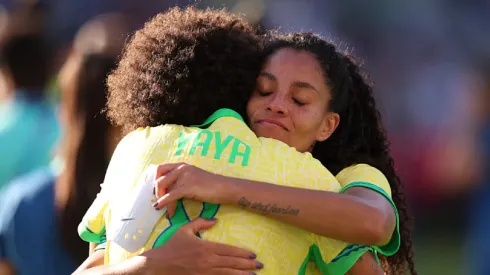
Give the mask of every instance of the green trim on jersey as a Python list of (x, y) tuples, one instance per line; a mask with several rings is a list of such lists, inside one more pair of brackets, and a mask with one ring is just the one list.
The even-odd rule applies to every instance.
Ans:
[[(299, 271), (298, 270), (298, 275), (306, 275), (306, 270), (307, 264), (311, 261), (315, 263), (315, 264), (322, 274), (327, 275), (344, 275), (350, 270), (363, 254), (367, 252), (372, 250), (372, 248), (365, 246), (350, 245), (345, 249), (333, 260), (329, 264), (325, 263), (322, 257), (320, 250), (316, 244), (311, 246), (308, 254), (305, 258)], [(349, 251), (345, 250), (349, 247)]]
[(385, 197), (389, 201), (393, 208), (396, 216), (396, 226), (392, 236), (390, 240), (386, 245), (380, 246), (372, 246), (374, 250), (386, 256), (391, 256), (395, 254), (398, 250), (400, 246), (401, 239), (399, 229), (399, 215), (395, 204), (392, 199), (383, 189), (376, 185), (368, 182), (364, 182), (358, 181), (360, 182), (354, 182), (350, 183), (343, 188), (339, 193), (344, 193), (348, 189), (354, 187), (362, 187), (370, 189), (377, 192)]
[(81, 239), (87, 242), (97, 243), (101, 243), (105, 240), (105, 236), (106, 230), (104, 226), (103, 230), (99, 233), (95, 233), (90, 230), (84, 223), (80, 223), (78, 227), (78, 233)]
[[(152, 248), (158, 247), (164, 244), (175, 232), (179, 228), (190, 221), (186, 213), (181, 200), (178, 200), (177, 207), (174, 217), (170, 219), (171, 226), (162, 232), (155, 242)], [(100, 234), (96, 234), (88, 229), (86, 226), (81, 223), (78, 228), (79, 235), (84, 241), (98, 243), (99, 244), (94, 251), (101, 250), (106, 248), (105, 227)], [(245, 123), (245, 122), (241, 115), (232, 109), (224, 108), (218, 110), (205, 120), (203, 124), (191, 126), (192, 127), (206, 128), (216, 120), (223, 117), (233, 117)], [(207, 203), (203, 203), (203, 208), (200, 216), (207, 219), (213, 218), (217, 213), (219, 209), (219, 205)]]
[[(169, 220), (170, 226), (166, 230), (162, 232), (153, 245), (153, 248), (159, 247), (169, 240), (168, 239), (182, 226), (190, 222), (190, 220), (184, 208), (182, 199), (178, 201), (176, 210), (174, 216)], [(232, 117), (237, 119), (245, 123), (244, 119), (235, 111), (231, 109), (224, 108), (216, 111), (209, 117), (205, 120), (204, 124), (191, 126), (191, 127), (206, 128), (208, 127), (219, 118), (228, 117)], [(217, 213), (219, 209), (220, 205), (216, 204), (207, 203), (203, 203), (203, 208), (200, 214), (200, 217), (208, 219), (212, 219)]]
[(245, 123), (247, 123), (245, 121), (239, 113), (231, 109), (225, 108), (223, 108), (216, 111), (201, 124), (199, 125), (193, 125), (190, 127), (206, 128), (215, 121), (220, 118), (225, 117), (233, 117)]
[(174, 216), (173, 217), (169, 219), (170, 226), (159, 235), (155, 241), (152, 248), (156, 248), (161, 246), (168, 241), (173, 234), (181, 227), (186, 224), (190, 222), (190, 220), (184, 208), (183, 203), (181, 198), (179, 201), (178, 199), (177, 205)]

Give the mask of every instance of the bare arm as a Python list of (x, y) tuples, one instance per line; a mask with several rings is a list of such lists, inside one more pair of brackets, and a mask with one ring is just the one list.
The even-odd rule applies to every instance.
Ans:
[[(92, 252), (93, 250), (91, 248), (89, 256), (77, 269), (73, 274), (87, 274), (83, 272), (94, 267), (103, 266), (104, 262), (104, 254), (105, 254), (104, 250), (100, 250), (98, 251)], [(103, 272), (99, 272), (99, 274), (106, 274)], [(92, 247), (92, 242), (91, 245)]]
[(227, 193), (222, 203), (232, 204), (245, 210), (261, 214), (304, 229), (319, 235), (352, 243), (370, 245), (384, 245), (391, 239), (396, 223), (396, 217), (392, 206), (388, 200), (379, 193), (363, 187), (354, 187), (341, 194), (331, 192), (302, 189), (282, 186), (266, 183), (240, 179), (223, 177), (230, 183)]
[(372, 253), (370, 252), (366, 252), (366, 253), (362, 255), (352, 268), (345, 274), (348, 275), (383, 275), (384, 273), (383, 269), (381, 267), (376, 261)]
[(168, 212), (170, 216), (174, 214), (177, 199), (184, 198), (219, 204), (231, 204), (251, 212), (258, 213), (301, 228), (319, 235), (356, 244), (373, 245), (384, 245), (390, 240), (396, 226), (396, 217), (395, 212), (389, 200), (379, 193), (368, 188), (360, 187), (352, 187), (342, 194), (331, 192), (296, 188), (242, 179), (227, 177), (208, 172), (194, 166), (183, 163), (161, 164), (157, 172), (155, 187), (156, 196), (160, 199), (153, 205), (158, 209), (164, 206), (168, 206)]
[(91, 254), (95, 252), (94, 251), (98, 244), (96, 243), (90, 242), (89, 245), (89, 255), (93, 255)]
[[(102, 265), (94, 267), (92, 266), (84, 266), (85, 263), (90, 262), (98, 262), (101, 253), (103, 261), (103, 253), (95, 252), (94, 254), (90, 255), (88, 259), (72, 274), (75, 275), (114, 275), (145, 274), (149, 271), (145, 269), (145, 257), (139, 256), (134, 257), (122, 262), (115, 265)], [(163, 274), (162, 272), (158, 274)]]

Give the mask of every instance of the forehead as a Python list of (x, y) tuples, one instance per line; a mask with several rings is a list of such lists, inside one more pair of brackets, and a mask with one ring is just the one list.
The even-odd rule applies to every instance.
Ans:
[(303, 77), (307, 76), (320, 78), (321, 81), (323, 81), (323, 71), (320, 66), (320, 65), (315, 56), (311, 53), (306, 51), (289, 48), (283, 48), (272, 54), (264, 65), (264, 69), (274, 74), (295, 75), (299, 77), (303, 76)]

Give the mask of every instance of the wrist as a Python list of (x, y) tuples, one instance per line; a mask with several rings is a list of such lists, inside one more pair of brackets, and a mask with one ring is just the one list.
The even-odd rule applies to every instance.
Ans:
[(224, 204), (234, 204), (238, 199), (236, 198), (240, 192), (240, 187), (239, 180), (234, 178), (218, 175), (217, 176), (217, 180), (218, 188), (220, 191), (219, 202), (217, 203)]

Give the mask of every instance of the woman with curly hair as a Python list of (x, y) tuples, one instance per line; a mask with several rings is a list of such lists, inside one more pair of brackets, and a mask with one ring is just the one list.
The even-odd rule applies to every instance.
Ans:
[[(174, 32), (170, 25), (179, 22), (178, 13), (174, 12), (176, 17), (153, 22), (152, 27), (145, 26), (145, 31), (138, 33), (128, 47), (119, 68), (110, 78), (109, 83), (116, 95), (109, 104), (110, 117), (130, 131), (138, 127), (153, 126), (168, 123), (188, 125), (196, 123), (195, 118), (204, 113), (201, 121), (216, 109), (216, 100), (222, 103), (222, 107), (231, 107), (245, 114), (245, 104), (240, 105), (242, 98), (236, 98), (231, 102), (223, 96), (209, 99), (212, 104), (202, 104), (203, 95), (226, 95), (228, 89), (254, 89), (247, 78), (252, 73), (258, 75), (258, 68), (244, 68), (250, 64), (235, 54), (251, 53), (235, 47), (223, 48), (222, 44), (233, 45), (233, 40), (226, 42), (234, 27), (228, 26), (228, 31), (217, 30), (213, 38), (220, 37), (219, 43), (210, 39), (193, 39)], [(351, 124), (339, 124), (339, 118), (345, 115), (352, 121), (363, 119), (364, 114), (351, 114), (348, 105), (353, 96), (346, 95), (356, 90), (355, 82), (344, 83), (351, 73), (346, 67), (347, 58), (336, 51), (334, 46), (325, 42), (317, 45), (310, 41), (313, 45), (303, 44), (305, 52), (323, 51), (325, 44), (333, 49), (332, 56), (323, 63), (314, 58), (306, 59), (303, 77), (309, 75), (326, 87), (308, 84), (315, 81), (293, 81), (294, 98), (290, 93), (278, 92), (254, 92), (248, 107), (252, 129), (260, 136), (271, 137), (295, 146), (298, 150), (306, 152), (312, 149), (315, 156), (329, 164), (327, 157), (322, 155), (321, 144), (333, 138), (337, 127), (349, 129), (348, 133), (359, 133), (348, 128)], [(395, 253), (399, 241), (397, 233), (391, 238), (396, 222), (396, 215), (390, 199), (390, 187), (385, 177), (377, 170), (367, 170), (381, 181), (364, 185), (349, 185), (345, 194), (296, 189), (290, 190), (277, 186), (278, 193), (271, 192), (276, 186), (264, 183), (249, 182), (247, 186), (260, 192), (264, 201), (248, 195), (244, 196), (248, 200), (272, 205), (277, 203), (266, 200), (278, 199), (283, 195), (291, 198), (291, 190), (303, 201), (293, 207), (299, 209), (297, 215), (267, 214), (272, 217), (318, 234), (360, 243), (384, 245), (391, 239), (388, 245), (376, 249), (381, 252)], [(185, 165), (178, 168), (157, 185), (159, 197), (163, 188), (168, 186), (168, 195), (159, 201), (158, 207), (180, 197), (195, 195), (195, 199), (216, 202), (230, 194), (244, 186), (243, 182), (222, 178)], [(216, 196), (210, 200), (200, 197), (198, 188), (191, 188), (194, 194), (182, 192), (178, 194), (183, 182), (178, 175), (187, 174), (205, 176), (197, 181), (202, 183), (201, 187), (216, 188)], [(361, 146), (352, 148), (354, 157), (333, 168), (351, 168), (351, 171), (343, 171), (338, 175), (346, 181), (353, 180), (346, 175), (355, 174), (359, 167), (348, 167), (358, 163), (374, 163), (370, 159), (370, 152)], [(290, 115), (284, 107), (292, 102), (298, 106), (297, 114), (303, 114), (296, 127), (285, 125), (274, 117), (264, 118), (269, 113), (275, 113), (286, 117)], [(295, 48), (292, 40), (285, 44), (281, 37), (269, 49), (269, 61), (284, 48)], [(265, 80), (276, 81), (281, 73), (274, 74), (261, 72), (258, 83)], [(324, 68), (336, 58), (342, 59), (331, 72)], [(338, 111), (319, 111), (322, 106), (326, 110), (328, 105), (336, 103)], [(209, 44), (199, 55), (196, 45), (204, 42)], [(160, 173), (177, 167), (171, 164), (161, 166)], [(221, 58), (215, 58), (213, 63), (204, 59), (221, 52)], [(267, 98), (277, 98), (273, 105), (260, 103)], [(349, 254), (363, 246), (352, 246), (343, 252)], [(215, 62), (224, 62), (232, 68), (227, 70), (225, 66), (216, 66)], [(177, 50), (169, 46), (168, 42), (183, 45)], [(198, 110), (206, 105), (214, 107), (206, 112)], [(206, 21), (202, 17), (197, 26), (206, 27)], [(194, 26), (179, 31), (191, 34)], [(338, 74), (336, 78), (326, 80), (325, 76), (334, 76), (336, 69)], [(347, 231), (338, 230), (342, 225), (348, 225)], [(237, 81), (246, 81), (245, 85), (235, 86)], [(342, 87), (330, 92), (330, 85)], [(302, 113), (298, 107), (309, 106)], [(216, 77), (228, 73), (230, 78)], [(251, 207), (245, 209), (262, 213)], [(317, 95), (311, 95), (311, 90), (316, 90)], [(250, 54), (252, 63), (257, 60)], [(291, 63), (298, 66), (305, 62)], [(227, 189), (223, 183), (231, 183)], [(310, 204), (305, 204), (305, 195)], [(315, 62), (325, 66), (314, 66)], [(369, 155), (365, 159), (360, 153)], [(286, 204), (278, 201), (277, 206)], [(328, 71), (320, 75), (318, 71)], [(275, 65), (275, 68), (287, 67)], [(367, 129), (361, 128), (361, 134)], [(190, 180), (186, 185), (194, 184)], [(259, 113), (260, 118), (253, 117)], [(330, 213), (334, 210), (341, 213)], [(333, 215), (327, 217), (326, 212)], [(167, 32), (161, 32), (167, 27)], [(226, 57), (231, 61), (226, 63)], [(231, 204), (236, 202), (226, 201)]]
[[(336, 175), (343, 188), (341, 194), (322, 191), (304, 190), (260, 182), (256, 182), (219, 176), (188, 165), (165, 164), (160, 166), (161, 175), (167, 175), (157, 181), (160, 199), (157, 208), (169, 204), (169, 214), (173, 214), (172, 202), (181, 198), (190, 198), (241, 207), (244, 197), (248, 202), (268, 205), (288, 205), (299, 210), (299, 215), (272, 214), (255, 207), (244, 207), (244, 209), (297, 226), (314, 233), (358, 244), (375, 245), (375, 250), (391, 256), (382, 259), (386, 274), (404, 274), (407, 270), (416, 275), (412, 257), (411, 226), (402, 186), (394, 168), (393, 160), (389, 154), (389, 146), (372, 93), (372, 88), (361, 73), (352, 56), (338, 51), (333, 44), (315, 35), (307, 33), (286, 34), (270, 34), (266, 48), (267, 60), (258, 78), (258, 84), (248, 103), (247, 110), (250, 126), (257, 135), (280, 140), (302, 151), (309, 151)], [(319, 129), (331, 133), (329, 137), (319, 141)], [(354, 251), (359, 246), (352, 246), (349, 251)]]

